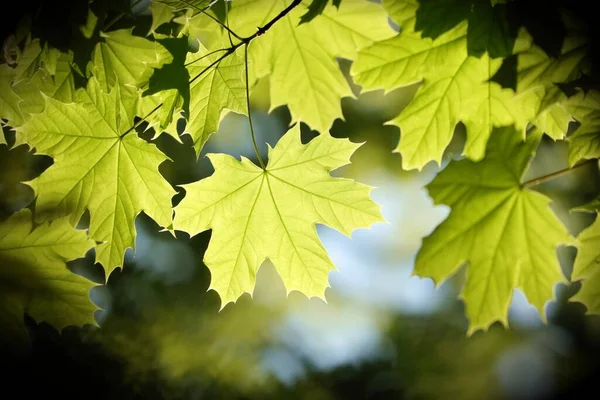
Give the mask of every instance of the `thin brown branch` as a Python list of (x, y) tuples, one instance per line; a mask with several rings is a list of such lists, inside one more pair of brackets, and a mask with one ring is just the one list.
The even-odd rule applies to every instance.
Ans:
[(574, 170), (593, 162), (598, 162), (598, 159), (589, 159), (575, 165), (572, 167), (562, 169), (540, 177), (532, 179), (523, 183), (521, 186), (524, 187), (529, 187), (538, 185), (545, 182), (569, 173)]
[[(241, 38), (240, 42), (228, 48), (214, 51), (187, 64), (185, 64), (186, 66), (203, 58), (213, 53), (220, 51), (225, 51), (225, 53), (196, 75), (189, 81), (189, 85), (192, 83), (231, 54), (235, 52), (241, 45), (246, 45), (246, 58), (247, 56), (247, 47), (252, 40), (265, 33), (278, 21), (284, 17), (293, 9), (300, 4), (302, 0), (294, 0), (290, 5), (283, 10), (269, 22), (263, 26), (258, 28), (256, 33), (245, 38)], [(162, 107), (164, 103), (160, 103), (149, 113), (124, 133), (121, 136), (121, 138), (131, 132), (151, 115)], [(247, 57), (246, 59), (246, 66), (247, 64)], [(247, 66), (246, 68), (246, 75), (247, 73)]]

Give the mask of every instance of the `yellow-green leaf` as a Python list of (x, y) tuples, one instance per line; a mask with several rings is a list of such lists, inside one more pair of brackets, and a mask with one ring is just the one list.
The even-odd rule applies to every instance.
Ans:
[[(302, 121), (320, 132), (326, 132), (337, 118), (342, 118), (340, 101), (342, 97), (354, 96), (339, 67), (335, 57), (355, 59), (357, 50), (394, 34), (380, 5), (364, 0), (342, 1), (338, 9), (330, 3), (321, 14), (308, 23), (299, 25), (302, 16), (308, 11), (309, 1), (304, 2), (272, 26), (269, 31), (252, 42), (249, 49), (249, 59), (251, 71), (254, 78), (269, 76), (270, 86), (271, 110), (284, 104), (289, 107), (293, 121)], [(290, 4), (292, 0), (277, 0), (267, 4), (261, 0), (236, 0), (230, 4), (229, 21), (231, 29), (241, 36), (248, 36), (255, 33), (257, 27), (265, 25)]]
[(348, 179), (332, 178), (328, 172), (349, 163), (350, 157), (359, 146), (345, 139), (335, 139), (325, 132), (305, 145), (300, 142), (300, 129), (298, 124), (282, 137), (274, 149), (269, 148), (269, 162), (265, 171), (243, 157), (241, 162), (229, 155), (217, 154), (209, 155), (216, 172), (208, 178), (185, 186), (186, 196), (175, 210), (174, 228), (187, 232), (192, 236), (209, 229), (214, 230), (204, 260), (212, 275), (210, 287), (218, 293), (222, 301), (222, 307), (238, 298), (244, 293), (253, 293), (258, 268), (267, 257), (271, 260), (284, 282), (287, 292), (297, 290), (310, 297), (324, 298), (325, 290), (328, 286), (328, 273), (335, 268), (318, 238), (315, 223), (325, 224), (349, 236), (354, 229), (368, 227), (374, 223), (383, 221), (379, 208), (369, 197), (371, 188)]
[[(520, 111), (515, 107), (514, 94), (511, 90), (501, 88), (499, 84), (489, 81), (500, 67), (502, 58), (491, 59), (486, 53), (478, 57), (468, 55), (468, 23), (464, 19), (442, 33), (437, 32), (434, 39), (423, 37), (421, 33), (415, 31), (414, 21), (407, 14), (417, 12), (412, 1), (400, 0), (388, 0), (384, 4), (398, 24), (406, 23), (398, 36), (376, 43), (360, 51), (351, 71), (357, 82), (366, 90), (386, 89), (386, 91), (424, 81), (411, 102), (391, 123), (399, 127), (401, 131), (400, 143), (395, 150), (402, 153), (403, 169), (423, 168), (431, 160), (440, 164), (443, 153), (452, 138), (456, 124), (461, 120), (467, 126), (467, 141), (463, 154), (475, 161), (484, 158), (487, 141), (494, 127), (506, 126), (515, 123)], [(477, 43), (480, 48), (483, 44)]]
[(582, 280), (582, 286), (578, 293), (570, 300), (579, 302), (585, 305), (588, 313), (600, 315), (600, 218), (596, 217), (595, 222), (589, 227), (580, 233), (578, 237), (580, 244), (578, 252), (573, 269), (572, 280)]
[(199, 52), (188, 54), (186, 63), (192, 63), (187, 68), (191, 79), (197, 78), (190, 85), (190, 113), (184, 133), (188, 133), (192, 138), (195, 150), (198, 155), (211, 134), (217, 131), (221, 119), (221, 115), (225, 109), (247, 115), (244, 70), (243, 50), (241, 49), (225, 58), (207, 71), (202, 73), (206, 68), (219, 59), (222, 54), (215, 54), (207, 56), (208, 52), (201, 44)]
[(554, 284), (566, 282), (557, 260), (556, 249), (558, 245), (572, 243), (572, 239), (565, 228), (549, 208), (550, 199), (523, 186), (521, 179), (538, 145), (541, 135), (538, 131), (531, 135), (523, 143), (513, 127), (496, 129), (490, 139), (485, 160), (476, 163), (466, 159), (452, 163), (437, 176), (427, 187), (436, 204), (445, 204), (451, 208), (450, 216), (425, 239), (416, 260), (415, 274), (424, 277), (431, 277), (438, 285), (452, 275), (463, 265), (468, 263), (465, 285), (461, 293), (470, 323), (469, 333), (486, 328), (496, 320), (506, 325), (508, 309), (514, 288), (520, 288), (545, 320), (544, 305), (553, 298)]
[(66, 219), (59, 219), (33, 228), (31, 213), (27, 208), (13, 215), (0, 224), (0, 319), (3, 331), (7, 330), (18, 336), (25, 336), (24, 316), (25, 312), (38, 322), (44, 321), (54, 326), (59, 332), (68, 325), (96, 324), (93, 313), (99, 308), (89, 299), (89, 292), (96, 284), (70, 271), (64, 263), (84, 256), (87, 251), (94, 247), (94, 242), (87, 237), (85, 231), (74, 229)]
[(17, 130), (17, 143), (26, 143), (35, 148), (38, 153), (50, 155), (55, 163), (38, 178), (29, 183), (37, 195), (36, 205), (38, 212), (35, 216), (41, 221), (48, 220), (60, 215), (68, 215), (71, 223), (75, 226), (86, 209), (90, 212), (90, 237), (101, 243), (97, 247), (96, 258), (105, 268), (108, 276), (113, 269), (123, 265), (124, 252), (129, 247), (134, 248), (135, 236), (134, 219), (142, 210), (162, 226), (170, 226), (172, 218), (171, 198), (175, 192), (158, 171), (158, 166), (168, 158), (154, 146), (139, 138), (133, 128), (133, 118), (136, 110), (137, 94), (131, 90), (116, 85), (109, 93), (104, 93), (95, 79), (90, 79), (87, 90), (78, 90), (76, 103), (64, 103), (48, 98), (43, 113), (32, 116), (31, 120)]
[(520, 111), (516, 123), (523, 129), (530, 122), (543, 132), (555, 140), (561, 140), (566, 136), (569, 123), (572, 119), (571, 115), (566, 105), (569, 101), (567, 97), (556, 85), (577, 78), (585, 67), (586, 41), (574, 33), (565, 39), (561, 55), (557, 58), (550, 57), (538, 46), (534, 45), (517, 55), (517, 75), (516, 106)]
[[(23, 116), (19, 105), (21, 98), (12, 90), (12, 83), (16, 75), (14, 69), (5, 64), (0, 64), (0, 119), (3, 119), (7, 121), (9, 125), (17, 124), (21, 124), (23, 120)], [(1, 143), (5, 143), (3, 140), (4, 136), (2, 135)]]
[(587, 93), (581, 92), (570, 98), (566, 103), (566, 107), (569, 113), (582, 124), (567, 138), (569, 144), (569, 163), (571, 167), (581, 160), (587, 159), (600, 158), (600, 92), (596, 90), (591, 90)]
[(153, 69), (171, 60), (169, 53), (159, 43), (132, 34), (131, 30), (124, 29), (101, 34), (103, 41), (96, 45), (92, 59), (92, 71), (104, 91), (109, 91), (117, 82), (122, 85), (128, 85), (139, 87), (147, 82), (152, 73)]

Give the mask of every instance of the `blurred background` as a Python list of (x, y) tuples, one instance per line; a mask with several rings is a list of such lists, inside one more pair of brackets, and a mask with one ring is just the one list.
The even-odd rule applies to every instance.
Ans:
[[(466, 337), (468, 324), (458, 294), (464, 280), (464, 269), (437, 289), (430, 280), (411, 275), (420, 243), (450, 212), (446, 206), (434, 206), (424, 187), (451, 159), (460, 157), (465, 131), (460, 125), (441, 167), (430, 163), (422, 172), (402, 172), (400, 155), (391, 153), (399, 138), (399, 129), (382, 124), (397, 115), (415, 93), (417, 85), (385, 94), (381, 91), (360, 94), (360, 87), (353, 86), (356, 97), (342, 100), (344, 120), (335, 121), (331, 135), (365, 143), (353, 156), (352, 164), (333, 172), (378, 188), (371, 193), (389, 224), (376, 224), (369, 230), (357, 230), (350, 239), (333, 230), (319, 225), (318, 233), (339, 271), (330, 273), (331, 288), (326, 291), (328, 303), (293, 292), (288, 296), (274, 268), (267, 262), (260, 269), (254, 296), (245, 295), (219, 312), (220, 301), (216, 293), (208, 290), (210, 275), (202, 260), (210, 238), (210, 230), (191, 238), (181, 231), (175, 239), (142, 213), (137, 219), (136, 252), (128, 250), (124, 270), (112, 273), (107, 285), (93, 289), (91, 299), (103, 309), (95, 315), (100, 327), (66, 328), (61, 335), (49, 325), (25, 318), (33, 345), (22, 352), (11, 351), (10, 344), (0, 337), (0, 380), (5, 388), (15, 388), (20, 395), (59, 395), (67, 398), (142, 399), (269, 399), (274, 398), (323, 399), (545, 399), (579, 397), (597, 382), (600, 363), (600, 317), (585, 316), (585, 307), (567, 300), (580, 288), (578, 284), (556, 286), (557, 301), (547, 304), (548, 324), (544, 324), (520, 292), (516, 292), (509, 312), (510, 330), (496, 323), (489, 330)], [(186, 135), (181, 144), (164, 134), (154, 143), (174, 161), (162, 163), (160, 171), (174, 187), (209, 176), (214, 171), (204, 154), (218, 152), (255, 159), (247, 118), (233, 113), (224, 116), (218, 134), (212, 136), (198, 160)], [(35, 155), (26, 146), (12, 147), (15, 134), (5, 129), (8, 146), (0, 144), (0, 219), (32, 203), (35, 194), (23, 183), (41, 174), (53, 161), (48, 157)], [(594, 215), (568, 211), (594, 198), (600, 188), (598, 169), (592, 163), (534, 188), (554, 199), (552, 207), (574, 236), (593, 222)], [(274, 146), (290, 125), (290, 114), (284, 106), (269, 112), (268, 81), (262, 80), (252, 94), (253, 119), (261, 150), (266, 159), (266, 142)], [(544, 139), (525, 179), (533, 178), (567, 167), (567, 144)], [(93, 264), (93, 250), (85, 258), (69, 263), (69, 268), (97, 282), (104, 282), (103, 268)], [(565, 274), (569, 278), (576, 250), (565, 247), (557, 251)], [(303, 139), (306, 143), (316, 134), (303, 125)], [(142, 128), (139, 135), (149, 141), (154, 134)], [(340, 59), (340, 66), (348, 78), (349, 63)], [(184, 196), (180, 187), (174, 205)]]

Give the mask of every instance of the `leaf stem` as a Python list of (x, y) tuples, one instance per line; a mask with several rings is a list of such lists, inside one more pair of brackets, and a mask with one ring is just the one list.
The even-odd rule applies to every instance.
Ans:
[(529, 187), (538, 185), (547, 181), (569, 173), (574, 170), (588, 164), (592, 162), (597, 162), (597, 159), (589, 159), (575, 165), (572, 167), (562, 169), (540, 177), (532, 179), (521, 184), (522, 187)]
[(225, 52), (229, 51), (229, 48), (222, 48), (210, 52), (196, 59), (185, 64), (184, 63), (184, 67), (186, 67), (195, 63), (214, 54), (225, 51)]
[(243, 39), (242, 37), (238, 35), (225, 24), (224, 24), (215, 17), (204, 10), (200, 12), (202, 13), (210, 18), (218, 24), (229, 33), (228, 34), (230, 41), (231, 46), (233, 46), (233, 44), (231, 40), (231, 35), (240, 40), (244, 40)]
[(156, 107), (143, 117), (130, 128), (122, 134), (121, 133), (120, 138), (124, 137), (128, 134), (136, 129), (142, 123), (149, 117), (157, 111), (162, 107), (164, 103), (159, 103)]
[(246, 44), (244, 49), (245, 57), (244, 56), (245, 64), (246, 97), (247, 103), (248, 118), (251, 134), (252, 140), (255, 152), (256, 155), (262, 169), (265, 170), (266, 168), (263, 160), (258, 149), (255, 133), (252, 121), (250, 106), (249, 84), (248, 61), (248, 44)]

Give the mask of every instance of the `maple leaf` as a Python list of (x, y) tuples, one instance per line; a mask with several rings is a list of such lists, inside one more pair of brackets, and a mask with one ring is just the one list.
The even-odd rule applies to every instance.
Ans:
[[(580, 243), (577, 256), (574, 264), (572, 276), (572, 281), (582, 280), (582, 285), (580, 290), (569, 300), (579, 302), (585, 305), (588, 313), (600, 315), (600, 219), (597, 215), (595, 222), (590, 226), (579, 234), (578, 239)], [(577, 209), (580, 211), (597, 212), (600, 206), (600, 202), (598, 199), (588, 205)]]
[(68, 270), (64, 263), (84, 256), (95, 244), (84, 231), (74, 229), (66, 219), (59, 219), (33, 228), (31, 214), (28, 209), (23, 209), (0, 224), (0, 300), (0, 319), (3, 323), (2, 328), (10, 331), (18, 337), (26, 335), (23, 319), (25, 312), (38, 322), (44, 321), (54, 326), (59, 332), (67, 325), (96, 324), (93, 313), (99, 308), (90, 301), (89, 292), (96, 284)]
[[(4, 64), (0, 65), (0, 117), (5, 118), (11, 127), (18, 127), (25, 123), (29, 118), (33, 114), (42, 112), (45, 104), (45, 97), (50, 97), (65, 102), (72, 101), (75, 90), (74, 76), (71, 67), (72, 55), (60, 54), (55, 61), (53, 70), (55, 74), (50, 74), (47, 69), (39, 68), (31, 72), (31, 77), (17, 79), (17, 71)], [(30, 47), (40, 49), (38, 40), (31, 42)]]
[[(505, 52), (507, 47), (512, 46), (519, 49), (527, 44), (510, 36), (497, 38), (500, 31), (492, 25), (473, 24), (471, 20), (477, 20), (482, 12), (489, 14), (491, 5), (479, 12), (481, 6), (475, 9), (479, 13), (470, 13), (470, 20), (452, 21), (440, 31), (421, 26), (434, 39), (426, 37), (414, 30), (419, 27), (418, 18), (414, 21), (409, 16), (409, 12), (418, 13), (413, 1), (389, 0), (384, 3), (392, 18), (399, 23), (408, 21), (397, 37), (375, 43), (359, 52), (359, 56), (350, 72), (365, 90), (385, 89), (386, 91), (424, 81), (414, 98), (392, 123), (401, 129), (401, 140), (395, 151), (400, 152), (404, 169), (421, 168), (431, 160), (440, 164), (443, 153), (452, 138), (455, 126), (460, 120), (467, 126), (467, 140), (463, 154), (474, 160), (483, 159), (487, 141), (494, 127), (506, 126), (516, 122), (519, 111), (513, 100), (514, 94), (511, 90), (502, 88), (498, 83), (490, 81), (501, 65), (501, 58), (492, 59), (487, 53), (483, 54), (482, 49), (494, 49), (493, 54)], [(478, 57), (469, 54), (469, 42), (473, 42), (472, 46)], [(426, 13), (440, 11), (435, 7)], [(491, 32), (482, 32), (485, 25)]]
[(561, 223), (549, 208), (550, 199), (539, 193), (529, 190), (521, 184), (521, 179), (535, 151), (541, 137), (538, 131), (530, 135), (524, 143), (512, 127), (496, 129), (490, 139), (485, 160), (476, 163), (467, 159), (451, 163), (426, 187), (436, 204), (444, 204), (452, 208), (449, 217), (429, 236), (425, 238), (416, 260), (415, 274), (424, 277), (430, 277), (438, 284), (456, 272), (463, 264), (468, 263), (465, 285), (461, 293), (470, 322), (469, 334), (480, 328), (485, 329), (497, 319), (506, 325), (508, 309), (514, 288), (520, 288), (545, 320), (544, 305), (553, 298), (554, 284), (566, 282), (560, 270), (555, 251), (558, 245), (572, 243), (572, 239)]
[(157, 42), (133, 35), (130, 29), (124, 29), (101, 34), (103, 40), (96, 45), (92, 58), (92, 71), (104, 91), (109, 91), (116, 83), (138, 87), (147, 82), (152, 74), (154, 68), (158, 68), (164, 63), (171, 61), (170, 53)]
[(28, 39), (24, 49), (18, 60), (18, 64), (15, 69), (15, 82), (33, 77), (37, 73), (39, 69), (44, 69), (51, 75), (55, 75), (56, 63), (61, 52), (56, 49), (49, 48), (47, 43), (42, 47), (39, 39), (32, 40)]
[(195, 150), (198, 155), (211, 134), (217, 131), (223, 110), (228, 110), (247, 115), (246, 94), (245, 90), (246, 86), (244, 75), (244, 60), (241, 55), (242, 49), (230, 55), (205, 72), (201, 73), (218, 59), (220, 54), (207, 55), (208, 51), (200, 44), (200, 51), (187, 56), (186, 64), (201, 58), (201, 60), (195, 62), (187, 67), (190, 77), (199, 77), (190, 83), (190, 107), (188, 121), (184, 133), (188, 133), (192, 138)]
[(190, 12), (198, 14), (204, 13), (217, 2), (213, 0), (155, 0), (150, 3), (150, 8), (152, 16), (152, 22), (151, 31), (155, 31), (161, 24), (170, 22), (176, 15), (179, 11)]
[[(340, 4), (339, 9), (332, 5), (327, 6), (321, 14), (308, 23), (299, 25), (302, 15), (308, 11), (309, 4), (302, 3), (278, 21), (265, 33), (251, 43), (249, 49), (249, 60), (251, 71), (251, 81), (269, 75), (270, 87), (271, 109), (287, 104), (292, 116), (292, 122), (302, 121), (320, 132), (328, 131), (336, 118), (342, 118), (340, 98), (354, 96), (337, 63), (336, 56), (352, 60), (356, 57), (357, 50), (374, 42), (392, 36), (394, 32), (387, 22), (385, 13), (380, 5), (367, 1), (347, 1)], [(269, 3), (268, 8), (262, 0), (237, 0), (232, 2), (228, 17), (231, 29), (242, 37), (254, 34), (257, 27), (265, 25), (290, 4), (292, 0), (277, 0)], [(210, 23), (203, 14), (190, 21), (192, 32), (197, 25), (201, 31)], [(217, 44), (211, 43), (205, 44), (208, 49), (221, 48), (227, 39), (225, 33)]]
[[(189, 48), (188, 38), (183, 36), (179, 38), (164, 38), (158, 40), (172, 56), (172, 62), (163, 64), (160, 69), (155, 69), (144, 89), (139, 105), (138, 115), (144, 116), (144, 119), (148, 122), (147, 129), (155, 128), (155, 138), (164, 132), (179, 142), (181, 142), (177, 128), (178, 121), (184, 116), (180, 115), (184, 110), (189, 116), (189, 103), (190, 99), (189, 86), (190, 75), (184, 64)], [(158, 106), (158, 112), (155, 111)]]
[[(16, 124), (21, 124), (23, 120), (23, 116), (19, 105), (21, 98), (12, 90), (12, 83), (15, 77), (14, 69), (5, 64), (0, 64), (0, 119), (6, 120), (9, 125)], [(3, 134), (0, 139), (0, 143), (5, 143)]]
[(271, 260), (284, 282), (287, 292), (297, 290), (310, 297), (315, 296), (323, 299), (328, 283), (328, 273), (335, 268), (318, 238), (315, 223), (322, 223), (349, 236), (353, 230), (383, 221), (379, 208), (369, 197), (371, 188), (348, 179), (334, 178), (329, 175), (330, 171), (349, 163), (349, 158), (360, 145), (344, 139), (336, 139), (325, 133), (303, 145), (300, 140), (300, 127), (296, 125), (282, 137), (274, 149), (269, 148), (269, 163), (264, 171), (245, 158), (240, 161), (228, 155), (216, 154), (208, 155), (216, 171), (213, 175), (201, 181), (183, 186), (187, 195), (175, 209), (174, 229), (186, 231), (192, 236), (209, 229), (214, 230), (204, 260), (212, 275), (210, 287), (218, 293), (222, 300), (222, 307), (238, 298), (244, 293), (252, 293), (259, 267), (267, 257)]
[(569, 143), (569, 162), (570, 166), (574, 166), (579, 161), (586, 159), (600, 158), (600, 92), (596, 90), (592, 90), (587, 93), (581, 92), (567, 100), (566, 104), (566, 108), (571, 115), (581, 124), (567, 139)]
[(169, 227), (172, 217), (171, 198), (175, 192), (158, 171), (158, 166), (168, 158), (154, 146), (139, 138), (133, 129), (133, 118), (136, 107), (137, 94), (132, 89), (116, 86), (108, 93), (104, 93), (96, 79), (91, 78), (86, 90), (78, 90), (76, 103), (64, 103), (48, 98), (43, 113), (32, 116), (31, 120), (17, 130), (17, 144), (26, 143), (41, 153), (53, 157), (55, 163), (38, 178), (29, 183), (37, 195), (36, 206), (40, 220), (47, 220), (59, 215), (69, 215), (71, 223), (75, 226), (86, 209), (90, 212), (90, 236), (100, 243), (96, 250), (96, 258), (105, 268), (108, 276), (113, 269), (123, 265), (123, 258), (126, 247), (134, 248), (135, 229), (134, 220), (140, 211), (144, 211), (160, 225)]
[(187, 40), (185, 37), (173, 43), (175, 58), (173, 63), (164, 65), (161, 69), (156, 69), (150, 80), (148, 89), (143, 95), (154, 94), (149, 101), (146, 95), (142, 100), (146, 110), (154, 103), (164, 103), (159, 114), (149, 124), (159, 126), (169, 134), (175, 137), (172, 124), (178, 120), (182, 111), (187, 117), (187, 123), (183, 133), (191, 136), (194, 149), (199, 154), (210, 135), (217, 132), (223, 111), (231, 111), (247, 115), (244, 69), (245, 62), (241, 55), (243, 48), (220, 60), (223, 52), (212, 54), (201, 43), (196, 53), (187, 53)]
[(586, 68), (585, 60), (587, 43), (585, 37), (581, 37), (574, 31), (564, 41), (561, 53), (558, 58), (549, 57), (539, 46), (534, 45), (517, 55), (517, 69), (516, 106), (521, 111), (518, 115), (517, 124), (523, 129), (530, 122), (553, 139), (560, 140), (566, 136), (569, 124), (572, 118), (567, 106), (569, 99), (555, 83), (566, 82), (577, 79)]
[(166, 4), (162, 3), (158, 1), (151, 1), (149, 8), (151, 12), (152, 18), (151, 32), (155, 32), (157, 28), (163, 24), (168, 23), (174, 18), (174, 12), (173, 8)]

